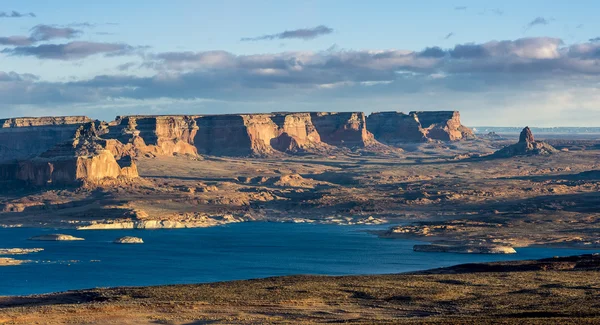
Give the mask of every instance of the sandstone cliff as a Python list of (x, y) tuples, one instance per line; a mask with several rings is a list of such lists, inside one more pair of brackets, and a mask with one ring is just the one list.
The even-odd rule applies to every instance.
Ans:
[(0, 165), (0, 175), (2, 179), (12, 181), (16, 180), (39, 186), (51, 184), (67, 185), (85, 182), (97, 183), (107, 178), (115, 179), (120, 177), (131, 178), (138, 177), (137, 169), (133, 160), (129, 159), (122, 159), (121, 166), (117, 161), (111, 151), (103, 147), (104, 141), (98, 137), (95, 123), (91, 122), (80, 126), (74, 131), (75, 136), (69, 141), (63, 142), (44, 152), (37, 157), (30, 159), (7, 163)]
[(28, 117), (18, 118), (0, 119), (0, 161), (31, 158), (36, 156), (50, 149), (59, 143), (72, 139), (76, 131), (82, 124), (90, 122), (90, 118), (82, 116), (70, 116), (68, 117), (44, 117), (34, 118)]
[(102, 137), (106, 139), (115, 140), (107, 142), (107, 147), (118, 157), (130, 155), (150, 154), (157, 155), (189, 154), (196, 155), (197, 153), (194, 143), (194, 139), (198, 129), (195, 120), (192, 116), (179, 115), (167, 116), (118, 116), (115, 121), (109, 123)]
[(460, 119), (460, 115), (458, 111), (434, 111), (430, 112), (420, 111), (407, 114), (400, 112), (379, 112), (371, 114), (367, 120), (367, 127), (370, 132), (374, 134), (375, 138), (379, 141), (390, 144), (406, 142), (420, 142), (432, 140), (451, 141), (456, 141), (464, 139), (474, 138), (473, 131), (462, 125)]
[(257, 155), (262, 156), (280, 152), (290, 153), (313, 152), (324, 150), (330, 146), (353, 147), (364, 147), (375, 142), (372, 135), (366, 130), (366, 121), (363, 113), (274, 113), (270, 114), (211, 115), (198, 117), (196, 121), (199, 128), (194, 141), (199, 153), (213, 155)]

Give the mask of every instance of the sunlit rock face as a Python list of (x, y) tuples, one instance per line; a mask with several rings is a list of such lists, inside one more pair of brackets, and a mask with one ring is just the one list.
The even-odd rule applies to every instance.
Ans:
[(202, 154), (243, 156), (248, 155), (263, 156), (280, 153), (297, 153), (324, 150), (329, 146), (344, 147), (364, 147), (374, 141), (373, 137), (366, 129), (365, 117), (363, 113), (273, 113), (269, 114), (243, 114), (199, 116), (196, 120), (199, 129), (194, 140), (198, 152)]
[(0, 174), (2, 180), (13, 181), (21, 181), (31, 185), (39, 186), (48, 185), (71, 185), (83, 183), (96, 183), (108, 178), (115, 179), (120, 178), (138, 178), (137, 169), (133, 160), (124, 158), (120, 165), (112, 152), (106, 149), (106, 140), (99, 138), (99, 131), (94, 122), (88, 122), (79, 125), (73, 133), (70, 140), (57, 143), (51, 148), (32, 158), (6, 162), (0, 166)]
[(136, 115), (134, 116), (118, 116), (114, 121), (109, 123), (103, 138), (116, 140), (119, 142), (113, 142), (109, 144), (110, 149), (117, 156), (152, 154), (157, 155), (189, 154), (196, 155), (197, 151), (194, 145), (194, 140), (198, 127), (193, 116), (180, 115), (166, 116), (146, 116)]
[(411, 112), (407, 114), (400, 112), (379, 112), (371, 114), (367, 120), (367, 128), (375, 137), (375, 139), (384, 143), (391, 144), (410, 142), (421, 142), (433, 140), (448, 141), (456, 141), (466, 139), (475, 138), (472, 130), (462, 125), (459, 111), (424, 111), (422, 112)]

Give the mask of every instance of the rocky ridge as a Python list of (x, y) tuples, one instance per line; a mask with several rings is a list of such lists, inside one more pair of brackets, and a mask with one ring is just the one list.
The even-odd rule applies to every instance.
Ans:
[(367, 120), (368, 130), (374, 135), (375, 139), (387, 144), (393, 144), (405, 142), (423, 142), (435, 140), (446, 141), (455, 141), (474, 138), (474, 134), (472, 130), (462, 125), (460, 119), (460, 113), (457, 111), (436, 111), (434, 112), (414, 111), (407, 114), (400, 112), (377, 112), (370, 115)]
[(275, 156), (285, 154), (317, 154), (328, 155), (341, 150), (355, 149), (376, 151), (386, 147), (377, 140), (390, 144), (408, 141), (426, 141), (430, 139), (454, 141), (470, 137), (472, 132), (460, 124), (459, 112), (412, 112), (408, 115), (393, 112), (375, 113), (367, 118), (363, 112), (327, 112), (206, 115), (177, 115), (161, 116), (143, 115), (119, 116), (112, 122), (93, 121), (85, 116), (59, 117), (19, 118), (0, 120), (0, 140), (5, 140), (0, 148), (0, 181), (21, 181), (38, 186), (50, 184), (75, 184), (83, 182), (97, 184), (109, 179), (136, 179), (138, 175), (135, 159), (139, 157), (182, 155), (196, 156), (200, 154), (222, 156)]

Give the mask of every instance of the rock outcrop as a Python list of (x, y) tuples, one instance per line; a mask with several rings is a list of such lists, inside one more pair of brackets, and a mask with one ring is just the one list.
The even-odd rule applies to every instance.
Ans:
[(160, 155), (189, 154), (196, 155), (197, 151), (194, 145), (194, 140), (198, 127), (193, 116), (180, 115), (166, 116), (143, 116), (135, 115), (133, 116), (117, 116), (116, 120), (108, 124), (105, 134), (102, 137), (106, 139), (113, 139), (118, 141), (110, 141), (107, 146), (113, 153), (116, 157), (147, 154)]
[(490, 156), (493, 157), (509, 157), (527, 155), (547, 155), (559, 152), (559, 151), (550, 145), (544, 142), (540, 141), (535, 141), (534, 137), (529, 127), (525, 127), (520, 134), (519, 141), (518, 143), (505, 147), (497, 151)]
[(401, 112), (379, 112), (371, 114), (367, 120), (367, 128), (375, 137), (375, 139), (384, 143), (393, 144), (408, 142), (422, 142), (431, 140), (452, 141), (474, 138), (474, 134), (472, 130), (462, 125), (460, 119), (460, 115), (458, 111), (436, 111), (428, 112), (422, 111), (420, 112), (410, 112), (408, 115)]
[(142, 238), (130, 236), (123, 236), (125, 237), (121, 237), (114, 240), (114, 243), (119, 244), (143, 244), (144, 242)]
[(23, 159), (33, 158), (62, 142), (67, 141), (73, 138), (76, 131), (81, 125), (93, 121), (89, 118), (84, 116), (69, 116), (67, 117), (26, 117), (18, 118), (0, 119), (0, 161)]
[(42, 235), (36, 236), (29, 238), (29, 240), (36, 241), (77, 241), (84, 240), (84, 238), (81, 238), (70, 235), (62, 234), (48, 234), (46, 235)]
[[(51, 174), (64, 165), (71, 169), (73, 165), (96, 164), (78, 162), (71, 159), (62, 159), (58, 162), (47, 162), (58, 157), (73, 157), (73, 148), (77, 148), (76, 157), (93, 158), (95, 151), (108, 150), (118, 162), (127, 157), (154, 156), (167, 156), (179, 154), (195, 155), (199, 154), (234, 156), (259, 156), (312, 153), (328, 154), (340, 148), (385, 148), (377, 140), (388, 143), (415, 142), (434, 140), (459, 140), (473, 136), (471, 130), (461, 125), (458, 112), (413, 112), (406, 114), (393, 112), (375, 113), (367, 118), (363, 112), (329, 112), (238, 114), (220, 115), (177, 115), (163, 116), (143, 115), (119, 116), (112, 122), (93, 121), (85, 116), (60, 117), (16, 118), (0, 120), (0, 161), (12, 161), (12, 167), (0, 167), (0, 177), (6, 178), (20, 168), (14, 161), (32, 161), (26, 164), (42, 169), (39, 173)], [(136, 175), (134, 166), (126, 166), (125, 175)], [(87, 146), (88, 151), (81, 152), (81, 142), (94, 144)], [(55, 176), (56, 179), (72, 179), (73, 173), (66, 176)], [(106, 176), (111, 177), (117, 173), (107, 169)], [(103, 160), (106, 155), (102, 154), (95, 160)], [(89, 165), (85, 170), (94, 169)]]
[(199, 153), (213, 155), (225, 155), (242, 156), (249, 155), (264, 156), (279, 152), (290, 153), (317, 152), (325, 150), (329, 147), (364, 147), (376, 142), (373, 137), (366, 129), (365, 117), (363, 113), (274, 113), (266, 114), (216, 115), (201, 116), (196, 119), (199, 129), (194, 140), (195, 145)]
[(517, 253), (515, 249), (509, 246), (493, 245), (471, 245), (467, 244), (463, 245), (451, 245), (431, 244), (426, 245), (414, 245), (412, 249), (416, 252), (438, 252), (449, 253), (472, 254), (513, 254)]
[(88, 182), (96, 183), (108, 178), (116, 178), (120, 177), (131, 178), (138, 177), (137, 169), (133, 160), (129, 158), (121, 159), (121, 166), (117, 161), (110, 150), (105, 149), (105, 140), (98, 137), (98, 131), (92, 121), (78, 127), (74, 133), (74, 137), (69, 141), (63, 142), (44, 152), (35, 158), (7, 163), (0, 165), (0, 176), (2, 180), (11, 180), (21, 181), (38, 186), (51, 184), (66, 185)]

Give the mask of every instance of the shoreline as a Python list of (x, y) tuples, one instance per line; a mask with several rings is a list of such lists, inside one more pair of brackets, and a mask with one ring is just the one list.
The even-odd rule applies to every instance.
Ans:
[(101, 288), (65, 291), (56, 293), (21, 296), (0, 296), (0, 319), (16, 324), (76, 322), (96, 325), (111, 323), (153, 324), (157, 322), (180, 325), (202, 323), (278, 324), (284, 322), (308, 324), (339, 323), (371, 324), (376, 323), (408, 323), (423, 322), (439, 324), (492, 323), (515, 324), (529, 323), (552, 324), (595, 323), (600, 321), (600, 308), (597, 304), (597, 281), (600, 270), (600, 255), (586, 255), (532, 260), (461, 264), (455, 266), (398, 274), (335, 276), (301, 275), (269, 277), (259, 279), (227, 281), (213, 283)]

